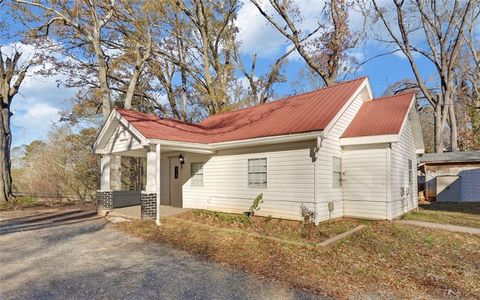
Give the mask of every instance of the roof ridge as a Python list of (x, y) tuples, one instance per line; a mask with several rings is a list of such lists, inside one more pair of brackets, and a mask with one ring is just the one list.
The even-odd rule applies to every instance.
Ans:
[(210, 118), (223, 115), (234, 113), (263, 106), (267, 105), (274, 104), (288, 100), (292, 98), (311, 94), (317, 92), (326, 90), (330, 88), (337, 87), (344, 84), (351, 83), (355, 81), (363, 80), (369, 76), (363, 76), (355, 79), (340, 82), (335, 84), (331, 86), (327, 86), (316, 89), (311, 91), (293, 95), (287, 96), (287, 97), (272, 101), (243, 108), (237, 109), (237, 110), (221, 112), (214, 115), (208, 117), (204, 120), (202, 122)]
[(416, 94), (416, 92), (414, 91), (406, 91), (408, 92), (404, 92), (393, 95), (378, 97), (380, 98), (375, 98), (370, 101), (373, 101), (385, 100), (387, 99), (401, 96), (411, 94)]
[(115, 108), (115, 110), (119, 111), (119, 110), (131, 112), (157, 118), (159, 120), (166, 120), (175, 122), (188, 125), (194, 126), (199, 128), (204, 129), (201, 125), (194, 123), (184, 121), (175, 119), (173, 118), (167, 118), (159, 116), (155, 114), (137, 111), (132, 109), (118, 108), (120, 109)]

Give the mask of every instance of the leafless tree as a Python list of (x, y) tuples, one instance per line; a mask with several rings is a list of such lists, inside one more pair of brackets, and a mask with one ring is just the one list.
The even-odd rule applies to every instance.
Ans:
[[(452, 151), (458, 151), (458, 135), (457, 122), (454, 107), (454, 95), (459, 83), (455, 79), (456, 74), (455, 70), (459, 63), (461, 50), (465, 44), (464, 34), (468, 23), (468, 18), (472, 16), (472, 12), (479, 9), (478, 0), (461, 1), (433, 0), (393, 0), (394, 10), (393, 22), (388, 14), (388, 9), (379, 5), (376, 0), (371, 0), (379, 19), (387, 30), (390, 38), (389, 42), (394, 43), (407, 58), (419, 87), (426, 98), (435, 111), (435, 152), (443, 152), (444, 147), (443, 138), (443, 133), (448, 122), (451, 134), (451, 145)], [(424, 77), (419, 66), (419, 58), (414, 53), (426, 59), (435, 66), (434, 78), (438, 86), (432, 88)], [(418, 33), (425, 37), (426, 46), (419, 42), (415, 42), (412, 36)]]
[(335, 83), (347, 59), (348, 51), (352, 49), (358, 45), (363, 35), (363, 28), (353, 34), (348, 26), (349, 16), (349, 12), (355, 4), (351, 1), (345, 0), (328, 0), (320, 16), (317, 27), (309, 32), (301, 28), (300, 20), (302, 20), (302, 16), (299, 9), (293, 1), (285, 0), (268, 0), (275, 13), (274, 15), (269, 13), (259, 0), (251, 0), (258, 10), (274, 28), (291, 42), (296, 50), (302, 57), (310, 68), (321, 77), (327, 87)]
[(27, 71), (34, 63), (33, 59), (29, 59), (25, 62), (21, 62), (22, 52), (16, 48), (9, 54), (3, 52), (0, 45), (0, 103), (1, 107), (0, 116), (0, 183), (1, 187), (0, 196), (0, 203), (8, 201), (13, 198), (12, 190), (11, 163), (10, 151), (12, 142), (11, 119), (12, 114), (11, 107), (13, 99), (17, 94), (26, 75)]

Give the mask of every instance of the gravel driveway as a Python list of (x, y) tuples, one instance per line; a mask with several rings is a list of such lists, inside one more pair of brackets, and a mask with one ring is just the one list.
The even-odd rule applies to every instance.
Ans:
[(94, 212), (78, 210), (36, 212), (36, 216), (11, 217), (0, 212), (0, 299), (187, 299), (316, 299), (313, 295), (297, 290), (288, 289), (277, 283), (263, 280), (218, 264), (202, 261), (187, 253), (164, 245), (151, 243), (128, 236), (111, 228), (103, 218), (98, 218)]

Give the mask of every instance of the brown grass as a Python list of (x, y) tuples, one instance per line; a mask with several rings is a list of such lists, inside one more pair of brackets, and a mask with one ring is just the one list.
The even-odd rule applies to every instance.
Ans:
[(172, 218), (163, 220), (162, 226), (158, 227), (151, 221), (136, 221), (117, 224), (116, 228), (151, 241), (166, 243), (197, 255), (202, 258), (229, 265), (234, 268), (245, 270), (258, 276), (277, 280), (290, 286), (305, 289), (318, 294), (333, 296), (337, 298), (357, 297), (406, 298), (445, 298), (449, 297), (468, 298), (480, 298), (480, 237), (401, 225), (388, 222), (373, 222), (357, 235), (348, 238), (332, 249), (323, 253), (314, 250), (236, 234), (222, 232), (215, 229), (192, 225)]
[(223, 228), (238, 229), (287, 240), (315, 244), (328, 239), (352, 229), (361, 224), (367, 224), (371, 221), (354, 219), (340, 219), (324, 222), (319, 226), (315, 226), (312, 224), (305, 224), (299, 221), (280, 219), (268, 217), (261, 217), (255, 216), (248, 218), (242, 215), (194, 209), (176, 216), (175, 217), (204, 224)]
[(418, 213), (413, 211), (408, 213), (403, 216), (403, 219), (440, 223), (480, 228), (480, 203), (443, 203), (433, 202), (421, 205), (420, 205)]

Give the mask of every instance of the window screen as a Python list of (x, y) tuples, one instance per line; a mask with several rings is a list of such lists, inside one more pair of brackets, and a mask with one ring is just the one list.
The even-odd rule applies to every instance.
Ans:
[(248, 185), (251, 186), (267, 186), (267, 158), (259, 158), (255, 159), (248, 159)]
[(342, 173), (341, 169), (342, 169), (341, 163), (342, 165), (341, 158), (339, 157), (333, 157), (332, 166), (333, 185), (332, 183), (333, 188), (338, 188), (342, 186)]
[(191, 185), (194, 186), (203, 186), (203, 163), (201, 162), (197, 162), (195, 163), (191, 163)]

